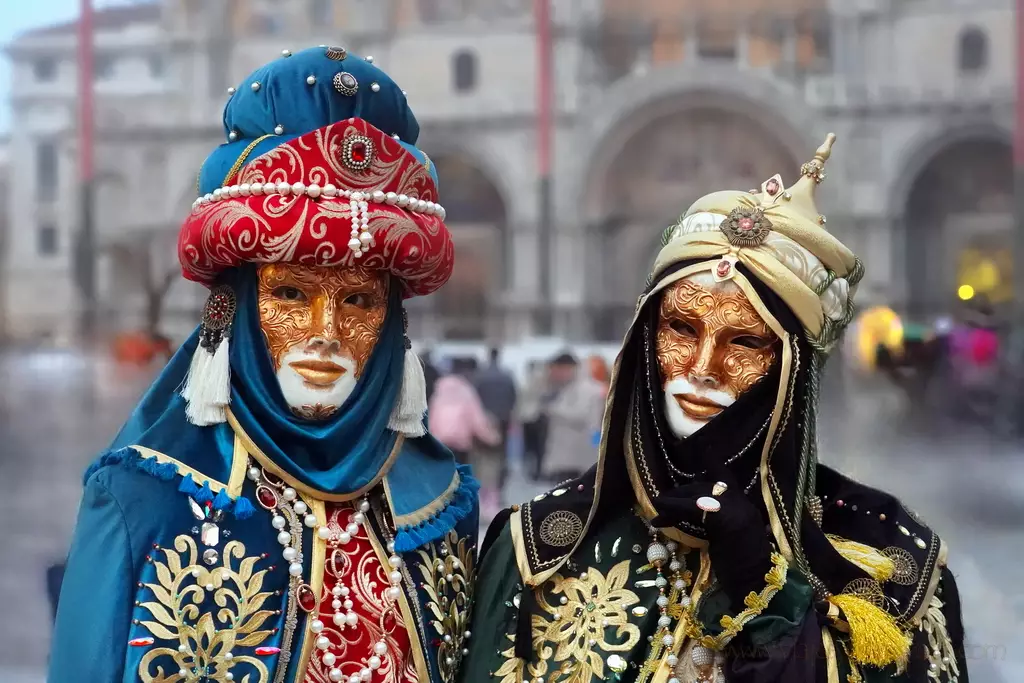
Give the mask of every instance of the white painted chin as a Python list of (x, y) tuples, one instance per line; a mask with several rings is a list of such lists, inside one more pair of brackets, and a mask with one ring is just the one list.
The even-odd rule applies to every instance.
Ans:
[[(664, 384), (664, 401), (665, 415), (670, 431), (678, 438), (687, 438), (696, 432), (723, 410), (735, 402), (735, 398), (726, 392), (697, 387), (685, 378), (676, 378)], [(714, 403), (721, 407), (715, 414), (705, 415), (693, 414), (702, 411), (695, 409), (691, 412), (687, 412), (680, 404), (676, 396), (684, 396), (695, 397), (700, 401)]]
[[(305, 417), (323, 418), (329, 415), (341, 407), (353, 391), (357, 382), (355, 361), (347, 355), (335, 354), (326, 357), (318, 353), (305, 350), (298, 346), (285, 353), (281, 360), (280, 367), (276, 374), (285, 401), (296, 413)], [(343, 367), (345, 371), (337, 380), (330, 384), (322, 385), (313, 384), (307, 381), (290, 364), (302, 360), (321, 361), (329, 361)]]

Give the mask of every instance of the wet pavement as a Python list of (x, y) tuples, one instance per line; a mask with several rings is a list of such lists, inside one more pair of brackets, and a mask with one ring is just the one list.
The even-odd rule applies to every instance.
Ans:
[[(882, 384), (852, 385), (848, 382), (826, 394), (820, 429), (822, 459), (864, 482), (894, 492), (928, 521), (950, 546), (949, 562), (959, 582), (968, 637), (969, 672), (973, 683), (1016, 683), (1024, 680), (1024, 598), (1021, 567), (1024, 562), (1024, 445), (997, 439), (978, 426), (945, 420), (910, 431), (907, 405)], [(0, 620), (0, 683), (42, 683), (49, 646), (51, 611), (46, 588), (46, 568), (64, 559), (81, 491), (81, 474), (88, 462), (108, 443), (152, 377), (156, 369), (123, 369), (107, 361), (91, 361), (67, 352), (0, 355), (0, 512), (0, 530), (6, 546), (0, 556), (0, 599), (6, 619)], [(546, 483), (527, 482), (514, 467), (504, 495), (507, 503), (523, 500), (548, 487)]]

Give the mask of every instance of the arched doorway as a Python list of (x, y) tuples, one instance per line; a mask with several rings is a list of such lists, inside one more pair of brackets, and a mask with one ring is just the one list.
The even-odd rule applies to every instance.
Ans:
[(430, 157), (438, 173), (441, 202), (447, 211), (446, 222), (456, 246), (455, 269), (449, 282), (437, 292), (423, 301), (422, 315), (430, 317), (419, 325), (419, 334), (427, 338), (458, 340), (482, 340), (499, 334), (501, 313), (498, 301), (507, 284), (511, 251), (507, 246), (506, 209), (501, 194), (486, 172), (464, 154), (450, 153)]
[(588, 287), (593, 308), (593, 334), (602, 341), (620, 340), (660, 244), (661, 233), (698, 198), (709, 192), (726, 189), (748, 190), (779, 172), (787, 182), (794, 182), (800, 166), (783, 142), (752, 114), (715, 107), (691, 107), (656, 118), (625, 143), (604, 171), (589, 182), (588, 202), (599, 207), (599, 217), (588, 226), (589, 262), (594, 265)]
[(983, 301), (998, 305), (1009, 301), (1012, 293), (1012, 154), (1009, 142), (991, 138), (974, 138), (954, 142), (937, 152), (914, 179), (907, 196), (904, 215), (908, 311), (911, 315), (925, 317), (948, 314), (955, 308), (957, 299)]

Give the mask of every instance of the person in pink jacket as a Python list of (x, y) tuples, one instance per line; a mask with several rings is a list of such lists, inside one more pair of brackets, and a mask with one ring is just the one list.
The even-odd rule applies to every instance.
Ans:
[(502, 440), (494, 419), (486, 413), (476, 389), (466, 377), (475, 369), (467, 362), (458, 360), (453, 365), (453, 372), (438, 379), (429, 401), (428, 422), (432, 434), (452, 451), (459, 462), (471, 464), (481, 485), (480, 496), (482, 505), (496, 508), (499, 503), (498, 480), (503, 453), (495, 453), (494, 449), (501, 444)]

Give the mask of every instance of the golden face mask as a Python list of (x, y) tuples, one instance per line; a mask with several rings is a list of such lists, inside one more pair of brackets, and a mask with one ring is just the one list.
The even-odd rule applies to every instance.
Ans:
[(661, 302), (656, 340), (656, 350), (661, 378), (667, 398), (666, 414), (677, 436), (687, 436), (727, 407), (770, 371), (777, 358), (776, 343), (778, 339), (759, 315), (744, 292), (733, 283), (715, 284), (708, 279), (697, 276), (677, 281), (665, 289)]
[(366, 364), (379, 337), (387, 310), (388, 278), (384, 271), (359, 267), (318, 267), (289, 264), (265, 264), (258, 269), (258, 306), (262, 331), (286, 399), (295, 411), (305, 416), (322, 417), (336, 409), (347, 397)]

